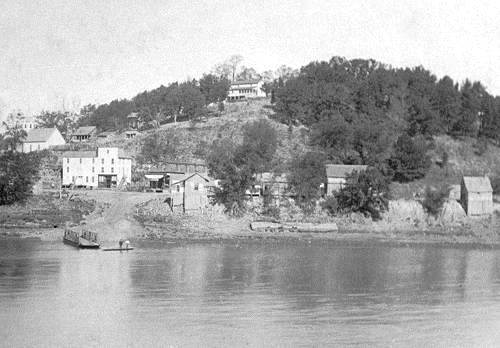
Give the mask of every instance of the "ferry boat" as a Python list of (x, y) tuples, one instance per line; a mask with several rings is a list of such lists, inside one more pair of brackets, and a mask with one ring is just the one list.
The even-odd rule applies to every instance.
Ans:
[(91, 248), (96, 249), (100, 247), (97, 237), (97, 233), (89, 231), (84, 231), (80, 233), (76, 231), (69, 229), (65, 229), (63, 240), (64, 243), (80, 248)]

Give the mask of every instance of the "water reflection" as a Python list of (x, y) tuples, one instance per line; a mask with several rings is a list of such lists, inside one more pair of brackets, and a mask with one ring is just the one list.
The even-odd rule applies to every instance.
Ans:
[[(204, 244), (161, 244), (149, 242), (138, 243), (138, 248), (131, 253), (116, 253), (97, 251), (82, 251), (57, 243), (39, 243), (34, 241), (0, 240), (0, 320), (5, 330), (0, 330), (0, 340), (9, 346), (58, 346), (79, 345), (114, 346), (118, 345), (139, 346), (189, 345), (214, 346), (324, 345), (356, 343), (367, 345), (423, 345), (438, 341), (446, 345), (467, 345), (488, 344), (500, 338), (496, 329), (500, 324), (500, 252), (492, 250), (449, 249), (433, 247), (399, 248), (385, 246), (290, 243)], [(24, 335), (30, 331), (37, 335)]]

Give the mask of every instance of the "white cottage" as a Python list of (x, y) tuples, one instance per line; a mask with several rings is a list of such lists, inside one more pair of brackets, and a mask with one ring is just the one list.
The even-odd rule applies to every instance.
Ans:
[(62, 145), (66, 144), (66, 142), (61, 134), (57, 128), (36, 128), (29, 131), (28, 132), (26, 137), (18, 147), (18, 151), (26, 153), (36, 151), (47, 149), (53, 146)]
[(326, 186), (326, 194), (331, 195), (335, 192), (340, 190), (346, 183), (346, 178), (354, 172), (354, 171), (359, 172), (367, 169), (368, 167), (365, 165), (349, 165), (329, 164), (325, 164), (327, 181)]
[(66, 187), (71, 185), (79, 187), (96, 188), (109, 188), (122, 186), (131, 183), (131, 158), (123, 154), (121, 149), (110, 147), (112, 148), (97, 148), (97, 151), (73, 151), (65, 152), (62, 158), (62, 167), (63, 171), (62, 180), (62, 185)]
[(231, 83), (227, 99), (229, 101), (246, 100), (244, 99), (261, 98), (266, 97), (265, 91), (262, 91), (263, 81), (261, 80), (244, 80), (242, 81), (235, 81)]

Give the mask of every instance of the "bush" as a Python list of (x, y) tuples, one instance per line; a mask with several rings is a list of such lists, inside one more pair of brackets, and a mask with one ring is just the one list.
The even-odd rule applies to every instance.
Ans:
[(339, 209), (337, 198), (336, 200), (335, 196), (329, 196), (322, 202), (321, 203), (321, 208), (326, 211), (327, 211), (328, 214), (333, 216), (334, 214), (335, 216), (338, 211), (338, 207)]
[(393, 156), (389, 159), (389, 163), (394, 172), (394, 180), (401, 182), (409, 182), (423, 177), (427, 172), (431, 164), (430, 158), (427, 154), (427, 146), (424, 138), (420, 136), (412, 138), (405, 134), (397, 139)]
[(499, 177), (495, 177), (491, 179), (491, 183), (493, 190), (493, 194), (500, 194), (500, 175)]
[(348, 212), (360, 212), (366, 215), (370, 215), (374, 219), (381, 219), (381, 212), (387, 210), (389, 197), (389, 185), (390, 181), (387, 177), (383, 175), (381, 171), (375, 168), (368, 168), (367, 170), (353, 173), (347, 177), (347, 183), (336, 195), (340, 211)]
[(445, 186), (441, 187), (442, 188), (437, 189), (427, 186), (425, 190), (424, 197), (423, 202), (422, 200), (422, 205), (425, 211), (429, 214), (433, 216), (437, 216), (441, 211), (443, 207), (444, 202), (446, 201), (449, 196), (450, 188)]

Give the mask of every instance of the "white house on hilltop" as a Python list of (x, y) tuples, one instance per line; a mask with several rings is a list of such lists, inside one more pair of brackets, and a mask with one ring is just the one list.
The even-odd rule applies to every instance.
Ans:
[(121, 153), (121, 149), (110, 147), (112, 148), (98, 148), (97, 151), (70, 151), (65, 153), (62, 157), (62, 167), (63, 171), (62, 180), (62, 185), (67, 187), (71, 185), (90, 188), (109, 188), (116, 187), (131, 183), (131, 158)]
[(234, 101), (247, 99), (267, 97), (264, 91), (262, 91), (263, 81), (261, 80), (244, 80), (242, 81), (235, 81), (231, 83), (227, 99), (229, 101)]
[(47, 149), (53, 146), (62, 145), (67, 144), (57, 128), (35, 128), (27, 132), (26, 138), (22, 140), (22, 144), (18, 148), (17, 150), (25, 153)]

